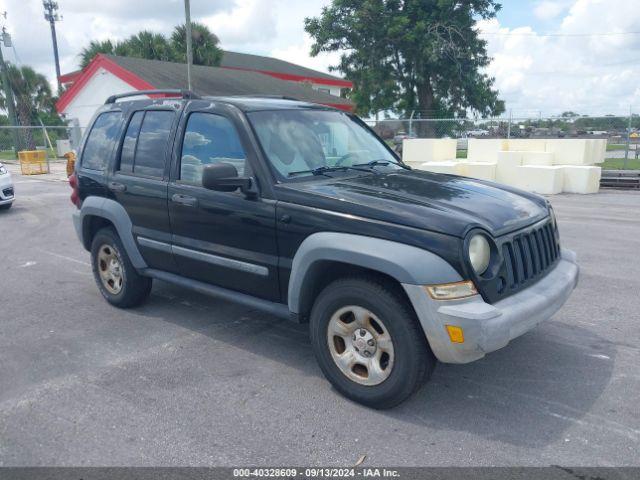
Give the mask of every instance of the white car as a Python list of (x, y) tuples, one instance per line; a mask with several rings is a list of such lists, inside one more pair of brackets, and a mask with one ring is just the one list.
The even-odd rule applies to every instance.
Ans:
[(4, 165), (0, 162), (0, 210), (5, 210), (10, 208), (14, 200), (14, 189), (12, 180), (11, 175)]

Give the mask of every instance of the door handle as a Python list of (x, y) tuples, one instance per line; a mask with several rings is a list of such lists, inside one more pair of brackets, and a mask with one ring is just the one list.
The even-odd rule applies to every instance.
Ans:
[(198, 202), (197, 198), (191, 196), (180, 194), (174, 194), (171, 198), (173, 202), (182, 205), (186, 206), (193, 207), (197, 206)]
[(122, 192), (126, 191), (127, 187), (124, 184), (116, 182), (109, 182), (108, 187), (111, 190), (115, 192)]

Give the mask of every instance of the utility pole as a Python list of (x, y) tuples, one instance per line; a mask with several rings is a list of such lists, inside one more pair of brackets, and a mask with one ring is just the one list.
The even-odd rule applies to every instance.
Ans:
[(58, 87), (58, 94), (60, 94), (62, 90), (60, 79), (61, 74), (60, 69), (55, 23), (61, 19), (57, 12), (58, 8), (58, 3), (50, 0), (43, 0), (43, 4), (45, 12), (44, 17), (50, 24), (52, 39), (55, 63), (57, 85)]
[[(6, 108), (10, 125), (14, 127), (18, 126), (17, 118), (15, 108), (15, 103), (13, 93), (10, 82), (8, 73), (8, 69), (3, 56), (2, 48), (0, 46), (0, 66), (2, 78), (2, 85), (4, 90), (6, 103)], [(3, 25), (1, 32), (1, 41), (4, 46), (8, 48), (12, 46), (11, 42), (11, 38), (5, 27)], [(12, 128), (12, 133), (15, 151), (20, 150), (20, 140), (18, 128)], [(2, 15), (6, 18), (6, 11)]]
[(186, 30), (187, 62), (187, 73), (188, 89), (191, 90), (192, 88), (191, 75), (191, 66), (193, 61), (192, 48), (192, 28), (190, 16), (190, 0), (184, 0), (185, 8), (186, 25), (185, 23)]

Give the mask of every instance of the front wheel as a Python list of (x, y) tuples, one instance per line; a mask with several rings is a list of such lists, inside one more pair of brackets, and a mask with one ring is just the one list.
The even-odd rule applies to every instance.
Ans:
[(325, 288), (318, 297), (311, 312), (310, 327), (312, 346), (320, 367), (327, 378), (340, 393), (353, 400), (374, 408), (390, 408), (402, 402), (418, 389), (430, 375), (436, 362), (413, 310), (397, 285), (372, 278), (339, 279)]

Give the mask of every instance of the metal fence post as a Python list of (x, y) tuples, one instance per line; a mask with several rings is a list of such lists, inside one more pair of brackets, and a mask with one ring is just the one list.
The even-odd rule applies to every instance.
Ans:
[(632, 118), (631, 107), (630, 107), (628, 120), (627, 135), (625, 151), (625, 155), (623, 165), (623, 169), (626, 170), (628, 165), (628, 161), (630, 146), (630, 139), (632, 124)]

